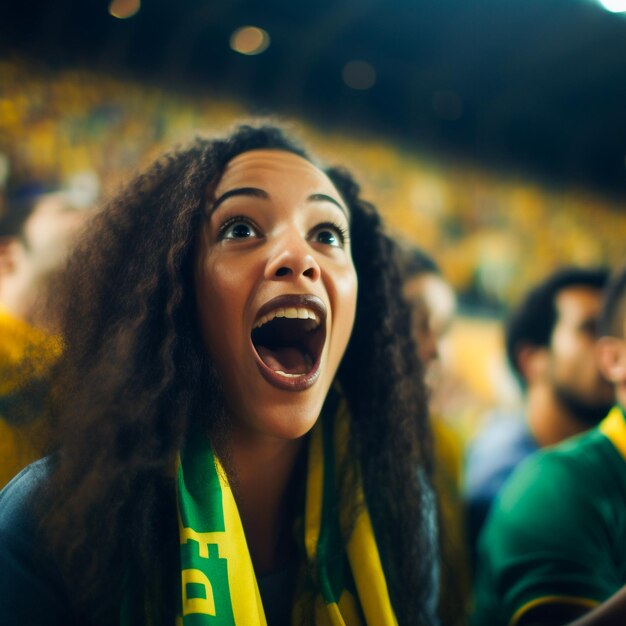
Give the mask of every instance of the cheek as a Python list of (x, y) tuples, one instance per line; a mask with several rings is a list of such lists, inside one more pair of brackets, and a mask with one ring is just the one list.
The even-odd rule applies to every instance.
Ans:
[(557, 375), (574, 378), (580, 376), (591, 376), (596, 371), (595, 356), (591, 343), (587, 340), (571, 333), (562, 332), (559, 338), (555, 337), (552, 348), (554, 356), (554, 361)]
[(338, 275), (334, 281), (336, 301), (338, 305), (336, 308), (336, 317), (333, 322), (337, 330), (341, 332), (345, 339), (346, 346), (354, 324), (356, 312), (356, 307), (358, 288), (358, 282), (355, 270), (353, 267)]
[(587, 359), (592, 351), (592, 343), (584, 338), (571, 333), (562, 333), (555, 344), (555, 348), (561, 357), (568, 360), (578, 360)]
[(417, 347), (420, 359), (424, 363), (429, 360), (431, 347), (437, 344), (434, 337), (426, 328), (419, 328), (414, 334), (414, 338), (417, 343)]
[(577, 347), (571, 332), (564, 328), (558, 328), (558, 326), (553, 335), (551, 345), (551, 350), (558, 359), (570, 360), (577, 352)]
[(241, 291), (241, 280), (218, 265), (208, 262), (196, 270), (196, 293), (199, 316), (202, 332), (208, 351), (214, 359), (219, 360), (219, 355), (228, 351), (228, 346), (232, 338), (236, 336), (232, 327), (235, 321), (241, 319), (241, 313), (238, 309), (237, 293)]

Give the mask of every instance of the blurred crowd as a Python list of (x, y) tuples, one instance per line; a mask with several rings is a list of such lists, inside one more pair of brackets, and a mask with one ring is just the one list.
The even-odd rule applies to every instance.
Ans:
[[(447, 160), (420, 153), (419, 146), (410, 151), (370, 137), (354, 137), (299, 124), (303, 135), (328, 162), (350, 162), (394, 232), (436, 255), (447, 277), (459, 295), (462, 308), (500, 316), (508, 304), (520, 298), (526, 286), (541, 279), (551, 269), (565, 264), (592, 265), (619, 263), (623, 249), (615, 234), (625, 227), (625, 219), (618, 202), (575, 188), (549, 188), (525, 179), (516, 172), (483, 171), (468, 162)], [(105, 196), (160, 151), (199, 132), (221, 129), (248, 114), (257, 113), (200, 88), (182, 92), (82, 70), (53, 70), (19, 61), (0, 60), (0, 185), (64, 184), (79, 172), (87, 172), (100, 178)]]

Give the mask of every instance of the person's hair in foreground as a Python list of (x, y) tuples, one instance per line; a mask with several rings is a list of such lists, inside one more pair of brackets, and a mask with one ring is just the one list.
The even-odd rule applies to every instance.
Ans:
[[(431, 414), (435, 454), (434, 485), (438, 498), (441, 581), (439, 612), (442, 624), (465, 624), (471, 584), (470, 586), (468, 559), (466, 552), (460, 491), (462, 459), (461, 444), (455, 432), (437, 415)], [(455, 308), (455, 294), (443, 275), (436, 261), (423, 250), (408, 242), (396, 240), (396, 254), (403, 281), (403, 294), (412, 311), (412, 330), (422, 364), (426, 372), (439, 357), (438, 345), (442, 337), (450, 330)]]
[(417, 247), (406, 242), (399, 242), (397, 246), (398, 261), (400, 265), (402, 275), (405, 280), (425, 274), (432, 274), (441, 275), (441, 270), (433, 258)]
[(526, 382), (521, 371), (518, 359), (518, 348), (524, 344), (540, 347), (546, 347), (550, 345), (551, 338), (557, 319), (556, 297), (562, 290), (572, 287), (588, 287), (599, 290), (603, 289), (608, 279), (609, 271), (605, 268), (590, 268), (568, 267), (557, 271), (532, 289), (511, 316), (508, 321), (506, 329), (506, 351), (509, 362), (523, 387), (526, 387)]
[(604, 337), (613, 337), (626, 340), (626, 265), (613, 275), (607, 286), (599, 319), (599, 336)]
[[(139, 572), (141, 605), (149, 607), (152, 623), (167, 623), (175, 615), (176, 564), (178, 544), (174, 478), (178, 454), (195, 431), (209, 432), (213, 447), (227, 469), (229, 427), (218, 372), (208, 356), (199, 328), (194, 283), (194, 262), (209, 195), (233, 157), (255, 149), (277, 149), (310, 158), (278, 128), (241, 126), (223, 140), (197, 139), (190, 146), (162, 157), (97, 215), (55, 289), (54, 300), (65, 350), (56, 370), (55, 388), (61, 409), (55, 417), (56, 449), (53, 472), (44, 499), (44, 531), (83, 612), (88, 606), (94, 615), (114, 597), (121, 601), (127, 572)], [(325, 171), (350, 209), (352, 254), (359, 282), (356, 318), (351, 339), (337, 374), (352, 417), (349, 448), (360, 465), (363, 487), (398, 624), (425, 625), (427, 605), (432, 595), (432, 528), (423, 512), (428, 493), (423, 479), (430, 471), (430, 436), (426, 418), (425, 397), (409, 332), (409, 312), (397, 297), (402, 285), (392, 258), (392, 248), (374, 208), (359, 197), (359, 189), (346, 172), (331, 168)], [(342, 468), (342, 494), (351, 494), (350, 470)]]

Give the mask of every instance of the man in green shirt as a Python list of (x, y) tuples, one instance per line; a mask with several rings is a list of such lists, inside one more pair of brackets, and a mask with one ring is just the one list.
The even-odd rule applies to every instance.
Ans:
[(571, 624), (578, 626), (626, 624), (626, 414), (626, 271), (625, 267), (613, 280), (607, 290), (600, 319), (601, 338), (598, 342), (597, 353), (602, 373), (615, 385), (617, 404), (597, 428), (554, 448), (537, 453), (521, 466), (498, 498), (480, 540), (475, 595), (475, 610), (472, 622), (475, 626), (541, 626)]

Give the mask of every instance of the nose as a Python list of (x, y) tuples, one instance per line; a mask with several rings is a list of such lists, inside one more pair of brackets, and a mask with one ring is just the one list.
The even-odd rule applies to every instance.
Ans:
[(427, 365), (439, 358), (439, 351), (437, 338), (430, 329), (426, 330), (422, 329), (422, 332), (417, 333), (417, 337), (416, 338), (418, 346), (418, 351), (420, 359), (424, 365)]
[(265, 273), (265, 278), (269, 280), (296, 280), (300, 277), (304, 277), (312, 281), (317, 281), (321, 275), (321, 271), (319, 265), (306, 241), (291, 237), (286, 237), (277, 243), (266, 266)]
[(423, 350), (423, 355), (422, 359), (425, 364), (431, 363), (439, 358), (439, 352), (437, 342), (435, 338), (431, 336), (425, 343)]

